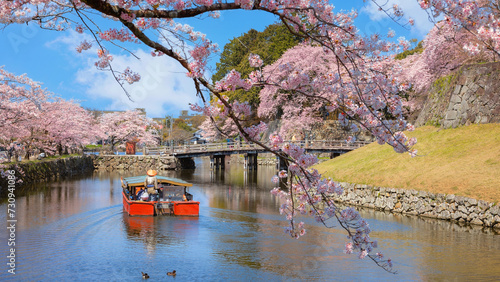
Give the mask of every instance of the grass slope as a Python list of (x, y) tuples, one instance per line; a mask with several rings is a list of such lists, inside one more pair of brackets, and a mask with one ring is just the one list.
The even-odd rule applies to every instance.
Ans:
[(496, 203), (500, 201), (500, 124), (486, 124), (482, 125), (473, 125), (443, 130), (433, 127), (421, 127), (406, 135), (418, 138), (418, 143), (414, 146), (418, 151), (419, 156), (412, 158), (407, 154), (398, 154), (388, 145), (371, 144), (315, 166), (324, 176), (329, 177), (338, 181), (363, 184), (369, 184), (377, 186), (421, 190), (437, 193), (452, 194), (470, 197)]

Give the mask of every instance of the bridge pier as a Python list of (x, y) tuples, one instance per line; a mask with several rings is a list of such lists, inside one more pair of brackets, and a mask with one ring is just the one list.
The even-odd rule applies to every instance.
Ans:
[(276, 167), (277, 170), (279, 171), (283, 170), (287, 171), (288, 170), (288, 166), (286, 160), (283, 158), (277, 156)]
[(224, 169), (225, 167), (225, 155), (210, 155), (210, 165), (211, 169)]
[(180, 168), (183, 169), (194, 169), (196, 168), (195, 163), (193, 158), (177, 158), (180, 164)]
[(247, 169), (251, 170), (255, 169), (256, 171), (258, 163), (257, 162), (257, 158), (258, 154), (256, 153), (245, 153), (244, 156), (244, 168)]

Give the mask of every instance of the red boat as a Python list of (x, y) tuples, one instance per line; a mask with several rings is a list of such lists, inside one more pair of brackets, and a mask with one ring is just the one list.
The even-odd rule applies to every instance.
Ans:
[(193, 196), (186, 190), (193, 185), (180, 179), (161, 176), (156, 176), (158, 183), (158, 187), (159, 193), (151, 200), (142, 200), (140, 196), (141, 191), (145, 189), (144, 183), (146, 175), (132, 177), (122, 178), (122, 185), (123, 207), (129, 216), (145, 216), (168, 215), (199, 216), (199, 202), (193, 200)]

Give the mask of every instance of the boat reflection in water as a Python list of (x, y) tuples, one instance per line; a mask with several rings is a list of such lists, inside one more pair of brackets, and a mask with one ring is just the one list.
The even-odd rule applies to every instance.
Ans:
[(127, 241), (134, 242), (134, 245), (144, 245), (143, 247), (147, 250), (146, 254), (154, 254), (158, 248), (163, 248), (181, 245), (188, 242), (187, 238), (198, 237), (199, 220), (198, 217), (188, 216), (166, 217), (140, 216), (130, 216), (125, 212), (123, 212), (122, 217), (123, 224), (126, 232)]

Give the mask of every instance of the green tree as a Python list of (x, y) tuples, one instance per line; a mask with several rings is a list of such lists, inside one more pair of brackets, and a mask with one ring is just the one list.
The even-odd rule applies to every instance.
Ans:
[[(241, 73), (242, 77), (247, 77), (254, 68), (250, 67), (248, 58), (251, 53), (259, 55), (263, 61), (265, 65), (271, 64), (277, 60), (288, 49), (295, 46), (300, 42), (300, 38), (290, 33), (286, 27), (282, 24), (271, 24), (264, 31), (260, 32), (253, 29), (242, 35), (232, 39), (229, 43), (224, 46), (220, 61), (216, 66), (216, 72), (212, 77), (212, 81), (217, 81), (223, 78), (233, 69)], [(242, 90), (232, 91), (228, 93), (229, 99), (231, 101), (237, 100), (241, 102), (248, 102), (253, 108), (257, 108), (259, 104), (259, 93), (260, 89), (253, 88), (249, 91)]]
[(163, 130), (163, 136), (164, 140), (172, 140), (176, 142), (181, 143), (190, 139), (204, 120), (206, 116), (198, 115), (192, 115), (192, 116), (180, 118), (173, 119), (172, 127), (172, 131), (170, 131), (170, 120), (166, 120), (165, 125), (165, 130)]

